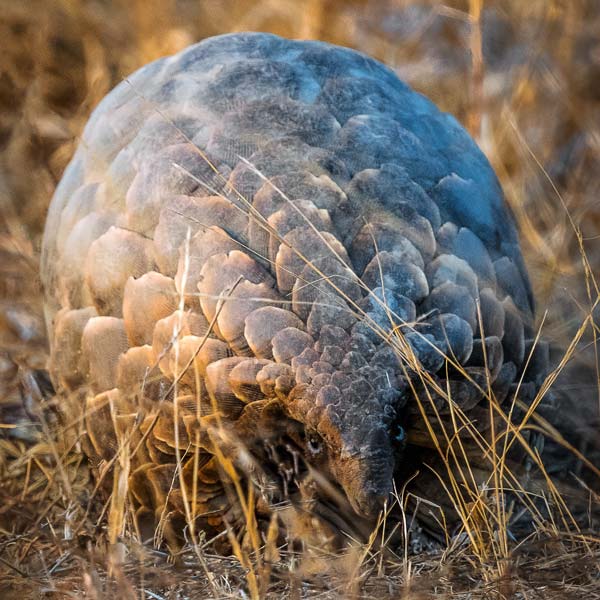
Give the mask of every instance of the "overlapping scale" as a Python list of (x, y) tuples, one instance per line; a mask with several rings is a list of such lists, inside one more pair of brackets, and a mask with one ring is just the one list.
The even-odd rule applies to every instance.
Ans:
[(325, 177), (331, 178), (338, 186), (342, 187), (350, 180), (350, 175), (344, 162), (335, 156), (333, 152), (327, 149), (311, 146), (293, 137), (272, 141), (267, 141), (263, 147), (245, 161), (240, 162), (233, 170), (228, 181), (228, 188), (235, 192), (236, 197), (241, 196), (251, 203), (254, 196), (269, 178), (283, 173), (301, 171), (320, 178)]
[(120, 356), (117, 366), (117, 371), (116, 386), (126, 395), (132, 395), (144, 393), (150, 397), (160, 397), (160, 392), (155, 388), (163, 378), (158, 368), (153, 348), (149, 345), (131, 347)]
[(211, 323), (217, 315), (217, 310), (231, 295), (239, 284), (244, 281), (256, 285), (264, 285), (264, 289), (270, 289), (275, 285), (272, 277), (260, 264), (247, 254), (235, 249), (227, 254), (212, 255), (204, 264), (201, 271), (201, 276), (198, 286), (201, 307), (204, 314)]
[(97, 191), (100, 184), (98, 182), (82, 184), (67, 200), (64, 207), (61, 212), (60, 224), (56, 233), (56, 243), (58, 247), (63, 248), (74, 227), (82, 218), (98, 209)]
[[(229, 357), (232, 353), (231, 349), (225, 342), (211, 337), (188, 335), (182, 337), (179, 342), (179, 346), (177, 352), (179, 360), (178, 372), (184, 373), (184, 377), (191, 381), (196, 377), (194, 370), (197, 369), (198, 373), (201, 377), (205, 376), (207, 367), (212, 363), (224, 358)], [(171, 362), (175, 361), (174, 360), (175, 349), (171, 349)], [(173, 365), (170, 369), (174, 370)], [(190, 365), (186, 370), (187, 365)]]
[(127, 224), (130, 228), (143, 234), (151, 234), (159, 222), (159, 217), (166, 201), (175, 196), (182, 195), (211, 196), (223, 187), (226, 177), (203, 151), (190, 142), (168, 145), (161, 142), (158, 153), (156, 150), (143, 162), (128, 191), (126, 199), (127, 215)]
[(443, 344), (446, 354), (461, 364), (466, 362), (470, 356), (473, 348), (473, 340), (474, 332), (470, 325), (463, 319), (454, 313), (442, 313), (431, 317), (429, 325), (426, 329), (426, 332), (431, 334), (436, 340)]
[(414, 208), (417, 213), (429, 221), (434, 231), (440, 227), (441, 223), (440, 211), (435, 203), (416, 180), (410, 177), (406, 169), (395, 163), (383, 163), (379, 169), (366, 169), (355, 174), (347, 190), (348, 198), (355, 204), (363, 205), (375, 200), (386, 210), (395, 213), (397, 205), (407, 204)]
[(156, 262), (163, 272), (171, 276), (176, 275), (181, 250), (186, 251), (185, 244), (187, 237), (192, 237), (198, 231), (214, 225), (222, 227), (233, 238), (243, 241), (246, 233), (248, 218), (244, 210), (232, 203), (229, 199), (219, 196), (205, 196), (201, 197), (183, 196), (173, 196), (163, 201), (158, 223), (153, 236)]
[(501, 341), (495, 336), (489, 336), (484, 339), (479, 338), (474, 340), (472, 352), (468, 363), (475, 366), (486, 367), (490, 374), (490, 380), (494, 383), (502, 367), (504, 359), (503, 349)]
[(96, 394), (116, 387), (117, 369), (120, 355), (128, 349), (128, 342), (123, 320), (115, 317), (101, 316), (89, 318), (83, 330), (81, 345), (81, 370), (87, 373), (89, 385)]
[(156, 322), (153, 333), (152, 340), (152, 347), (155, 361), (157, 362), (161, 370), (166, 376), (171, 378), (174, 376), (172, 363), (170, 359), (172, 349), (179, 343), (180, 339), (186, 336), (192, 336), (201, 337), (209, 334), (209, 323), (202, 314), (195, 313), (182, 310), (176, 310), (170, 315)]
[(242, 363), (247, 359), (243, 357), (228, 357), (214, 362), (207, 366), (205, 378), (206, 386), (215, 411), (220, 411), (229, 418), (237, 418), (243, 409), (243, 403), (235, 394), (230, 379), (230, 375), (234, 368)]
[(488, 251), (486, 247), (476, 234), (466, 227), (458, 227), (455, 223), (445, 222), (437, 233), (437, 243), (442, 253), (455, 255), (456, 257), (467, 261), (482, 283), (481, 287), (495, 287), (496, 281), (494, 267)]
[(488, 287), (480, 290), (479, 301), (479, 308), (481, 316), (481, 321), (478, 328), (478, 332), (483, 331), (483, 335), (488, 336), (495, 336), (502, 340), (504, 335), (505, 313), (503, 306), (492, 289)]
[(274, 260), (277, 254), (282, 238), (289, 232), (297, 227), (301, 227), (306, 225), (310, 225), (318, 231), (325, 231), (329, 232), (331, 229), (331, 220), (327, 211), (323, 209), (318, 209), (310, 200), (299, 200), (293, 203), (286, 203), (268, 218), (267, 222), (274, 232), (270, 235), (268, 256), (270, 260)]
[(466, 287), (473, 298), (476, 298), (478, 294), (478, 281), (477, 277), (469, 265), (463, 260), (453, 255), (442, 254), (437, 257), (427, 266), (426, 273), (429, 285), (432, 290), (443, 283), (448, 282), (461, 286)]
[(87, 370), (81, 362), (82, 342), (83, 331), (91, 318), (98, 316), (95, 307), (88, 307), (83, 309), (71, 310), (64, 308), (56, 315), (54, 324), (53, 347), (50, 371), (63, 387), (69, 390), (75, 389), (84, 382), (87, 375)]
[[(94, 303), (84, 282), (86, 273), (85, 267), (87, 255), (91, 245), (112, 226), (116, 223), (117, 217), (114, 213), (98, 212), (94, 211), (80, 218), (71, 230), (65, 241), (58, 258), (60, 262), (57, 269), (58, 276), (52, 280), (56, 283), (56, 291), (61, 307), (83, 308)], [(53, 264), (52, 269), (56, 268)]]
[(92, 397), (88, 398), (86, 403), (85, 420), (86, 432), (97, 456), (106, 460), (112, 459), (118, 448), (118, 442), (115, 433), (113, 422), (113, 412), (111, 406), (112, 401), (118, 400), (119, 394), (118, 390), (111, 390)]
[(146, 273), (137, 279), (129, 278), (125, 284), (122, 310), (125, 329), (131, 346), (151, 344), (155, 325), (159, 321), (171, 314), (177, 308), (178, 302), (177, 293), (172, 279), (158, 272), (152, 271)]
[(283, 295), (290, 292), (306, 266), (321, 259), (333, 256), (345, 264), (350, 263), (344, 247), (336, 237), (327, 231), (316, 231), (311, 227), (304, 225), (293, 229), (283, 237), (283, 242), (280, 246), (276, 258), (275, 267), (278, 288)]
[(429, 287), (424, 273), (417, 265), (408, 261), (401, 255), (392, 252), (382, 251), (375, 255), (363, 272), (362, 281), (371, 289), (383, 287), (399, 295), (405, 296), (417, 304), (429, 296)]
[(504, 322), (504, 335), (502, 338), (505, 358), (520, 367), (523, 362), (525, 357), (525, 343), (523, 318), (516, 307), (514, 302), (510, 296), (507, 296), (502, 302), (505, 317)]
[(262, 147), (266, 140), (276, 140), (283, 137), (293, 136), (314, 147), (325, 147), (340, 128), (339, 124), (326, 109), (318, 105), (309, 105), (291, 99), (284, 97), (247, 101), (237, 110), (226, 113), (220, 125), (215, 129), (207, 146), (208, 151), (224, 162), (232, 166), (236, 165), (241, 157), (248, 158)]
[(217, 323), (222, 336), (237, 354), (246, 355), (250, 352), (244, 333), (246, 319), (256, 308), (282, 303), (279, 294), (266, 283), (255, 284), (245, 280), (235, 287), (235, 288), (225, 301), (217, 319)]
[(422, 269), (425, 267), (422, 255), (408, 238), (403, 235), (399, 229), (393, 223), (377, 222), (367, 222), (353, 239), (349, 249), (349, 253), (352, 263), (358, 274), (362, 275), (366, 267), (379, 252), (388, 252), (407, 262), (415, 265)]
[(152, 244), (148, 239), (140, 235), (121, 228), (111, 227), (107, 232), (95, 240), (91, 245), (88, 252), (85, 267), (85, 280), (94, 304), (99, 314), (118, 316), (122, 315), (123, 296), (124, 288), (129, 277), (139, 277), (154, 269), (154, 262), (152, 256)]
[(264, 397), (261, 391), (260, 386), (256, 379), (258, 374), (270, 361), (263, 359), (250, 358), (234, 366), (229, 375), (229, 382), (235, 396), (243, 402), (247, 403), (262, 399)]
[(135, 136), (143, 125), (148, 116), (146, 101), (140, 97), (130, 96), (126, 102), (122, 102), (111, 108), (111, 119), (97, 115), (96, 119), (92, 118), (85, 127), (83, 135), (83, 142), (88, 149), (85, 164), (86, 177), (91, 181), (103, 178), (110, 165), (121, 149), (127, 145)]
[(196, 308), (200, 306), (198, 295), (198, 284), (202, 278), (201, 271), (206, 261), (215, 254), (227, 254), (232, 251), (240, 249), (240, 244), (229, 236), (225, 230), (216, 226), (202, 226), (190, 240), (189, 245), (184, 244), (180, 246), (177, 270), (175, 277), (175, 283), (178, 293), (185, 295), (188, 304)]
[(310, 314), (315, 304), (328, 305), (353, 306), (361, 299), (362, 291), (359, 281), (355, 273), (337, 256), (332, 254), (312, 260), (304, 266), (299, 277), (295, 281), (292, 291), (292, 307), (295, 313), (302, 319), (306, 320)]
[(447, 313), (454, 314), (458, 316), (469, 324), (472, 330), (476, 330), (477, 320), (477, 310), (475, 299), (468, 288), (462, 285), (458, 285), (450, 281), (445, 281), (431, 290), (424, 305), (425, 311), (436, 311), (440, 313)]
[(273, 339), (278, 332), (284, 329), (291, 327), (302, 330), (304, 326), (303, 322), (291, 311), (275, 306), (264, 306), (256, 309), (246, 316), (245, 320), (244, 335), (250, 349), (255, 356), (259, 358), (273, 358)]
[[(266, 258), (275, 259), (275, 255), (269, 257), (269, 252), (273, 252), (276, 248), (271, 242), (271, 233), (267, 222), (269, 218), (287, 205), (293, 204), (297, 201), (310, 201), (319, 211), (318, 221), (327, 223), (326, 231), (332, 228), (337, 231), (343, 231), (344, 224), (340, 218), (347, 203), (346, 195), (334, 182), (328, 174), (321, 174), (317, 176), (306, 170), (290, 170), (286, 172), (277, 174), (266, 181), (262, 182), (256, 193), (252, 202), (252, 209), (248, 232), (249, 243), (258, 255)], [(327, 211), (326, 217), (322, 211)]]
[(279, 363), (286, 363), (290, 364), (293, 358), (301, 355), (304, 350), (313, 346), (314, 340), (309, 334), (294, 327), (287, 327), (277, 332), (272, 340), (272, 350), (274, 359)]

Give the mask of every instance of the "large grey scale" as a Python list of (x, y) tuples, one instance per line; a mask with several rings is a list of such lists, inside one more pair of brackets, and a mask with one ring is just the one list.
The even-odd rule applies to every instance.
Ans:
[[(389, 68), (358, 52), (320, 42), (288, 40), (269, 34), (245, 33), (215, 37), (147, 65), (117, 86), (96, 108), (53, 199), (45, 231), (42, 266), (51, 349), (51, 373), (69, 424), (79, 428), (86, 452), (98, 465), (109, 463), (124, 440), (131, 445), (130, 489), (139, 516), (192, 513), (204, 527), (218, 529), (233, 507), (224, 460), (256, 481), (279, 480), (270, 497), (280, 500), (310, 479), (329, 482), (360, 516), (374, 517), (390, 493), (407, 445), (433, 446), (423, 411), (449, 419), (452, 404), (485, 431), (489, 389), (500, 404), (511, 397), (531, 346), (532, 296), (512, 217), (488, 161), (459, 123), (399, 80)], [(289, 451), (295, 471), (286, 478), (267, 465), (279, 463)]]

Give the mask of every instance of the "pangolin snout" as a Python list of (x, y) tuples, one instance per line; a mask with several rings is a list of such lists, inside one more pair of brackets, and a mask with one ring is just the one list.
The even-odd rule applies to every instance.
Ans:
[(355, 497), (348, 497), (350, 503), (354, 511), (361, 516), (371, 519), (376, 517), (384, 509), (385, 504), (389, 497), (389, 493), (385, 492), (380, 492), (369, 490), (361, 490)]
[(359, 515), (370, 518), (376, 517), (383, 508), (393, 489), (393, 476), (394, 462), (391, 454), (378, 453), (376, 457), (365, 455), (340, 460), (335, 469), (336, 478), (341, 485), (352, 508)]

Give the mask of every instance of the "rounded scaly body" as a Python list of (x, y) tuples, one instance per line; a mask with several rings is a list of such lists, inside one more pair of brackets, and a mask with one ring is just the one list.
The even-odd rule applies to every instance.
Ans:
[(525, 361), (533, 305), (515, 227), (490, 164), (456, 120), (402, 83), (391, 70), (360, 53), (318, 42), (290, 41), (268, 34), (236, 34), (212, 38), (141, 69), (113, 90), (94, 112), (51, 204), (45, 233), (42, 266), (51, 343), (51, 373), (69, 424), (81, 425), (87, 453), (97, 461), (110, 461), (118, 446), (128, 445), (128, 478), (138, 516), (180, 514), (216, 530), (235, 507), (228, 464), (248, 476), (268, 500), (341, 492), (356, 513), (372, 518), (389, 494), (406, 445), (432, 446), (423, 413), (449, 419), (449, 399), (485, 432), (487, 413), (483, 390), (491, 389), (500, 404), (508, 397)]

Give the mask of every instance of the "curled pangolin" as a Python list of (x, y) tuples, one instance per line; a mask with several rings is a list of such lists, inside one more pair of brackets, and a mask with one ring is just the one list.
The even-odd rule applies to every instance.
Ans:
[[(489, 162), (457, 121), (399, 80), (390, 69), (357, 52), (319, 42), (290, 41), (272, 35), (251, 33), (215, 37), (142, 68), (112, 91), (94, 112), (52, 201), (45, 232), (42, 267), (51, 344), (51, 374), (72, 433), (81, 433), (85, 451), (97, 465), (120, 463), (130, 488), (129, 499), (140, 520), (169, 515), (190, 517), (205, 530), (216, 531), (237, 511), (231, 466), (256, 485), (260, 498), (273, 502), (337, 493), (363, 518), (376, 516), (414, 447), (433, 448), (432, 436), (460, 410), (483, 435), (490, 423), (487, 399), (490, 389), (499, 405), (511, 398), (516, 386), (536, 385), (543, 370), (544, 348), (531, 357), (533, 302), (514, 223)], [(127, 462), (116, 450), (127, 446)], [(531, 365), (523, 378), (525, 357)]]

